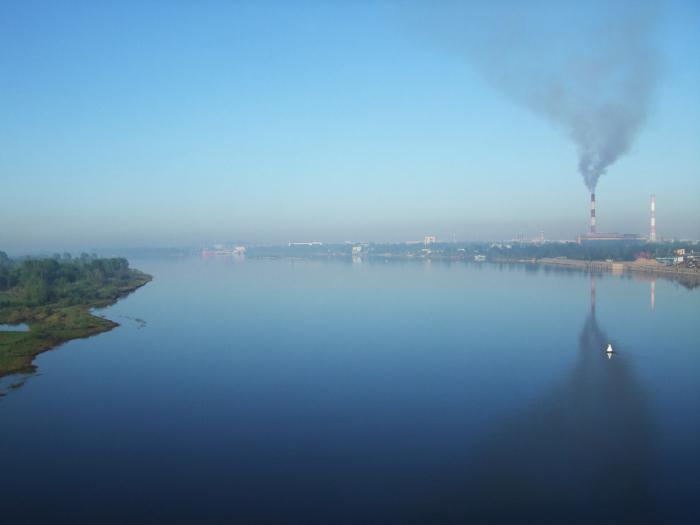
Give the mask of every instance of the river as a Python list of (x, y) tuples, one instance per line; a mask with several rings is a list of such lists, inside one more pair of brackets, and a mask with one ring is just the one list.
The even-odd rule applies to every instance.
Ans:
[[(693, 290), (671, 280), (518, 266), (407, 261), (318, 261), (213, 259), (133, 260), (131, 265), (152, 274), (155, 280), (101, 313), (122, 326), (89, 339), (72, 341), (35, 359), (35, 374), (2, 379), (0, 404), (2, 468), (0, 500), (3, 523), (653, 523), (691, 523), (698, 514), (697, 473), (700, 469), (700, 287)], [(604, 351), (609, 343), (615, 349), (610, 359)]]

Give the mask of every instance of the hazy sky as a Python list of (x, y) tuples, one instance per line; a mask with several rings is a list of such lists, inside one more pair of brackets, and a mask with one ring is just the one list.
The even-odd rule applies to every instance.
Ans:
[[(290, 240), (407, 240), (429, 234), (460, 239), (510, 238), (519, 232), (534, 236), (542, 229), (548, 238), (571, 238), (587, 228), (589, 195), (577, 171), (576, 148), (561, 130), (493, 88), (471, 62), (444, 42), (431, 26), (432, 3), (346, 2), (51, 2), (5, 1), (0, 4), (0, 249), (15, 253), (43, 250), (203, 244), (220, 241), (283, 242)], [(690, 0), (659, 4), (658, 48), (661, 72), (648, 120), (631, 151), (611, 168), (598, 185), (598, 230), (647, 232), (649, 193), (657, 194), (659, 235), (700, 238), (700, 3)], [(531, 3), (532, 10), (545, 9), (545, 4)]]

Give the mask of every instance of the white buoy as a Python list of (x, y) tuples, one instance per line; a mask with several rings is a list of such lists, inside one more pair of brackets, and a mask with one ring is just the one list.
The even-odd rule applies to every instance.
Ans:
[(611, 344), (609, 342), (607, 349), (606, 348), (606, 353), (609, 360), (612, 356), (612, 355), (614, 352)]

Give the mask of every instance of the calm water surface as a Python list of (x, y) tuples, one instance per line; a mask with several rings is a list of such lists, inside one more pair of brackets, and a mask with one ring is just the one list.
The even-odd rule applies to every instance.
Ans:
[(19, 324), (0, 324), (0, 331), (13, 332), (20, 332), (29, 331), (29, 326), (23, 323)]
[[(0, 385), (2, 475), (0, 479), (0, 523), (44, 523), (694, 523), (699, 511), (700, 431), (700, 292), (666, 280), (652, 281), (610, 274), (595, 276), (595, 310), (592, 306), (590, 274), (480, 265), (397, 262), (236, 261), (225, 259), (131, 262), (156, 277), (149, 285), (101, 313), (123, 325), (91, 339), (73, 341), (38, 358), (34, 376), (5, 378)], [(603, 353), (609, 342), (616, 351), (611, 360)]]

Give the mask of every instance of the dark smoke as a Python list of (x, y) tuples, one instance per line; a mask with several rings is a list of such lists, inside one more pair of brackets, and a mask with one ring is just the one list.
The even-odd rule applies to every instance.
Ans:
[(628, 152), (645, 121), (658, 71), (653, 41), (658, 14), (651, 4), (643, 2), (577, 2), (495, 2), (496, 8), (487, 4), (466, 8), (455, 4), (441, 12), (437, 19), (437, 36), (475, 64), (488, 80), (509, 96), (552, 121), (564, 130), (577, 147), (579, 158), (578, 169), (590, 191), (594, 191), (600, 176), (623, 155)]

